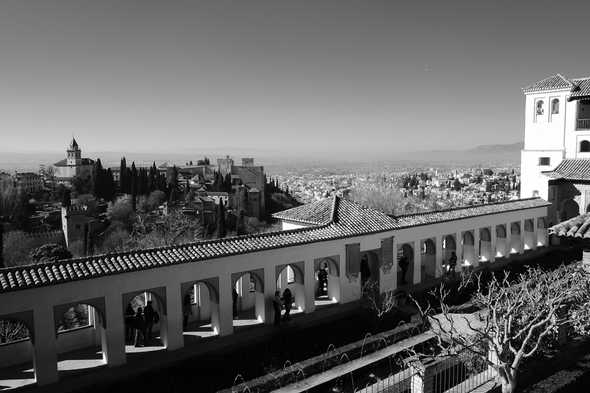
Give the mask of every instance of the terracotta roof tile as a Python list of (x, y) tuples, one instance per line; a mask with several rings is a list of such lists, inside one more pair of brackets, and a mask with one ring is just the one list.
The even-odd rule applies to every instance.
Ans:
[[(389, 231), (402, 228), (501, 212), (546, 206), (547, 203), (539, 199), (531, 199), (477, 206), (411, 215), (391, 217), (382, 212), (362, 206), (354, 202), (334, 197), (317, 202), (303, 209), (296, 208), (274, 215), (278, 217), (289, 217), (290, 221), (295, 217), (306, 221), (312, 226), (295, 230), (266, 233), (199, 242), (169, 247), (155, 248), (66, 260), (38, 265), (0, 269), (0, 293), (59, 283), (74, 280), (79, 280), (182, 263), (193, 263), (225, 256), (236, 255), (258, 251), (311, 243), (326, 240), (336, 239)], [(21, 277), (27, 272), (37, 271), (37, 279), (28, 279)]]
[(544, 171), (543, 173), (547, 176), (554, 179), (561, 179), (577, 181), (590, 180), (590, 160), (586, 159), (565, 159), (559, 164), (551, 171)]
[(555, 90), (570, 89), (574, 87), (574, 83), (573, 83), (560, 74), (556, 74), (551, 76), (526, 87), (522, 91), (526, 93), (548, 90)]

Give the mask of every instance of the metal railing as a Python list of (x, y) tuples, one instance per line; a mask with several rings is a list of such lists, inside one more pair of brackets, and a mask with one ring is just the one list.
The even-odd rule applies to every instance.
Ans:
[(590, 129), (590, 119), (577, 119), (576, 124), (576, 129), (579, 130), (586, 130)]

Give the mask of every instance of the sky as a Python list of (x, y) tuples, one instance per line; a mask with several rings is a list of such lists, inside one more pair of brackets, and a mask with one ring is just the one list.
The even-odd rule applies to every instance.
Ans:
[(331, 156), (355, 154), (368, 157), (404, 151), (466, 148), (481, 144), (512, 143), (522, 140), (524, 98), (520, 88), (557, 72), (572, 77), (590, 76), (587, 25), (589, 1), (487, 1), (255, 0), (247, 1), (99, 0), (3, 0), (0, 4), (0, 152), (49, 150), (63, 151), (74, 134), (85, 151), (170, 152), (195, 152), (228, 148), (291, 155), (313, 154)]

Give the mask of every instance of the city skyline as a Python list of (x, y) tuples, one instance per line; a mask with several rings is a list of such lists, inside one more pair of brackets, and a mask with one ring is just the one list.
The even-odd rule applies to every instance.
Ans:
[(157, 2), (59, 2), (39, 4), (4, 2), (0, 16), (0, 47), (4, 55), (0, 68), (0, 103), (4, 109), (1, 151), (30, 151), (38, 147), (59, 152), (72, 134), (90, 151), (174, 151), (188, 148), (221, 149), (233, 146), (297, 155), (382, 154), (389, 152), (468, 148), (482, 144), (511, 143), (522, 139), (524, 97), (520, 88), (559, 71), (572, 78), (588, 75), (583, 66), (590, 55), (578, 49), (584, 47), (584, 3), (572, 1), (567, 8), (579, 10), (564, 18), (554, 18), (564, 10), (563, 3), (533, 2), (478, 4), (471, 2), (416, 2), (399, 6), (382, 2), (300, 2), (293, 4), (258, 1), (245, 4), (218, 2), (161, 4)]

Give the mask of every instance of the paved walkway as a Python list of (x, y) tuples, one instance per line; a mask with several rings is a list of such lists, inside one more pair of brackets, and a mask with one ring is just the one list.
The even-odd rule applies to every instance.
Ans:
[[(167, 351), (161, 346), (150, 346), (136, 348), (132, 346), (126, 346), (127, 356), (127, 364), (116, 367), (107, 367), (102, 360), (102, 354), (99, 349), (91, 348), (59, 355), (58, 367), (60, 379), (57, 383), (45, 386), (37, 386), (34, 381), (32, 363), (8, 368), (0, 369), (0, 390), (9, 389), (26, 392), (32, 391), (41, 393), (50, 392), (68, 392), (82, 390), (93, 385), (98, 381), (105, 384), (132, 377), (145, 373), (153, 369), (161, 369), (179, 362), (199, 356), (231, 350), (243, 343), (263, 342), (279, 333), (281, 329), (268, 325), (258, 324), (254, 326), (236, 326), (232, 335), (221, 337), (217, 336), (205, 337), (189, 332), (185, 333), (185, 347), (174, 351)], [(302, 329), (318, 325), (358, 310), (359, 302), (352, 303), (320, 306), (311, 314), (295, 314), (289, 324), (289, 328)]]

